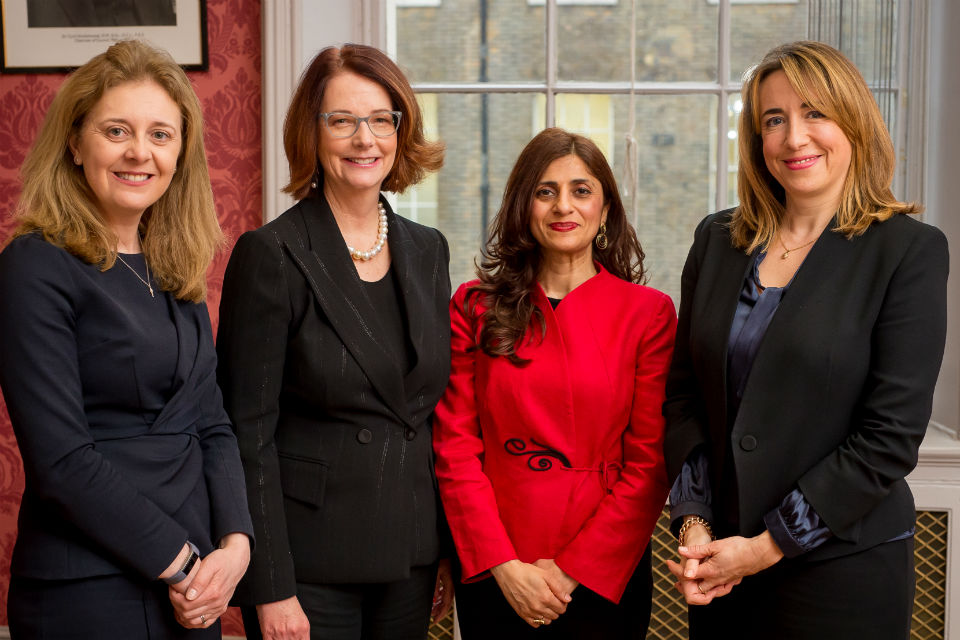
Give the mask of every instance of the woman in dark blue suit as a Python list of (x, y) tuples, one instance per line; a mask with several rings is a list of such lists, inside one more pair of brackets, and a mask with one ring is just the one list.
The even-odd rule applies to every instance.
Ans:
[(25, 488), (20, 511), (8, 603), (9, 624), (13, 638), (219, 638), (222, 613), (249, 560), (252, 532), (238, 450), (215, 379), (216, 359), (205, 301), (205, 272), (221, 240), (205, 161), (200, 104), (185, 74), (168, 54), (135, 41), (117, 43), (69, 76), (57, 94), (22, 169), (24, 186), (18, 209), (20, 225), (0, 257), (0, 382), (25, 467)]
[(910, 217), (920, 207), (897, 201), (890, 190), (894, 164), (893, 146), (873, 97), (858, 71), (840, 52), (820, 42), (797, 42), (771, 50), (744, 82), (740, 126), (739, 207), (707, 217), (698, 228), (684, 271), (676, 350), (667, 386), (665, 451), (669, 472), (677, 479), (671, 493), (672, 517), (680, 538), (680, 563), (668, 563), (689, 605), (691, 638), (812, 639), (863, 637), (904, 640), (909, 632), (914, 586), (912, 553), (915, 508), (905, 477), (913, 469), (928, 422), (945, 340), (948, 251), (943, 233)]

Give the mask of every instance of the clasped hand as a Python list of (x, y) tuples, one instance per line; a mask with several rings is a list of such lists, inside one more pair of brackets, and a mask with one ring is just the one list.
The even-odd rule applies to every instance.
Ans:
[(492, 568), (491, 572), (508, 602), (514, 610), (526, 623), (534, 628), (549, 624), (565, 612), (568, 604), (572, 599), (571, 593), (580, 584), (568, 575), (551, 559), (541, 559), (531, 564), (515, 559)]
[(245, 572), (250, 559), (249, 539), (245, 534), (233, 533), (223, 537), (220, 548), (215, 550), (202, 559), (197, 561), (187, 578), (180, 583), (169, 587), (169, 595), (178, 623), (187, 628), (205, 628), (211, 626), (226, 611), (237, 584)]
[(687, 545), (679, 548), (682, 564), (667, 559), (667, 567), (677, 579), (675, 586), (689, 605), (707, 605), (715, 598), (727, 595), (746, 576), (755, 574), (773, 565), (784, 556), (768, 532), (749, 538), (734, 536), (710, 542), (710, 535), (701, 527), (692, 527), (686, 538)]

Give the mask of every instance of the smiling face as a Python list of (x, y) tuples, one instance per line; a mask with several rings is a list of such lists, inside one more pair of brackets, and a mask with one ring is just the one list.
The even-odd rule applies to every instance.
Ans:
[(601, 223), (606, 218), (607, 208), (604, 202), (602, 186), (599, 180), (591, 174), (586, 165), (578, 156), (572, 154), (554, 160), (547, 168), (537, 184), (531, 209), (530, 228), (545, 257), (562, 256), (572, 258), (592, 257), (592, 244)]
[(784, 189), (788, 208), (792, 206), (820, 206), (834, 210), (839, 206), (848, 169), (851, 161), (852, 147), (847, 137), (837, 124), (803, 101), (793, 88), (784, 71), (775, 71), (762, 80), (759, 87), (759, 107), (763, 154), (767, 168)]
[(108, 89), (85, 118), (80, 131), (69, 143), (75, 161), (79, 160), (100, 212), (108, 224), (116, 222), (129, 222), (131, 218), (137, 218), (161, 197), (170, 185), (182, 145), (182, 117), (179, 107), (162, 87), (153, 81), (123, 83)]
[[(381, 185), (393, 166), (397, 148), (397, 133), (382, 138), (374, 136), (366, 123), (362, 123), (351, 137), (334, 138), (322, 120), (319, 125), (318, 158), (324, 173), (324, 189), (331, 193), (370, 190), (379, 191)], [(382, 86), (371, 80), (351, 72), (342, 72), (330, 78), (324, 91), (321, 107), (323, 113), (340, 112), (365, 117), (377, 112), (391, 111), (393, 107), (388, 93)]]

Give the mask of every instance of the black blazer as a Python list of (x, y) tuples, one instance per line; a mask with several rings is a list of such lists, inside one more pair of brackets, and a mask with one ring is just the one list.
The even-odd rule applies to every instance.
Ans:
[(739, 510), (739, 533), (748, 537), (764, 531), (763, 515), (777, 507), (785, 495), (798, 486), (835, 537), (803, 557), (811, 560), (834, 557), (865, 549), (912, 529), (915, 518), (913, 498), (904, 478), (916, 466), (918, 450), (931, 414), (932, 397), (942, 358), (946, 327), (947, 242), (941, 231), (902, 214), (872, 225), (863, 235), (850, 239), (829, 229), (816, 242), (785, 293), (756, 354), (736, 419), (729, 425), (726, 403), (727, 348), (732, 321), (750, 257), (731, 246), (728, 224), (731, 211), (710, 215), (699, 226), (683, 272), (677, 343), (667, 387), (665, 454), (671, 478), (676, 477), (685, 459), (696, 445), (706, 443), (714, 490), (720, 487), (725, 466), (732, 465), (737, 478), (738, 496), (715, 496), (715, 503), (736, 499)]
[(408, 577), (411, 567), (433, 563), (438, 556), (440, 517), (431, 449), (431, 416), (448, 380), (450, 359), (448, 247), (440, 232), (389, 213), (389, 246), (415, 355), (406, 377), (385, 343), (377, 311), (365, 293), (329, 206), (320, 195), (300, 201), (277, 219), (240, 237), (226, 270), (218, 333), (219, 377), (229, 413), (235, 422), (258, 542), (247, 575), (237, 590), (236, 602), (243, 604), (270, 602), (296, 595), (296, 582), (321, 583), (387, 582)]
[(140, 378), (150, 365), (143, 351), (144, 331), (128, 314), (117, 279), (132, 277), (120, 263), (106, 273), (32, 234), (16, 238), (0, 255), (0, 382), (24, 464), (25, 484), (12, 563), (13, 575), (46, 579), (71, 579), (134, 571), (151, 580), (168, 568), (188, 538), (206, 555), (227, 532), (252, 533), (237, 446), (216, 383), (216, 358), (206, 305), (176, 300), (153, 284), (158, 296), (164, 296), (177, 332), (177, 362), (171, 395), (158, 413), (143, 404), (149, 394)]

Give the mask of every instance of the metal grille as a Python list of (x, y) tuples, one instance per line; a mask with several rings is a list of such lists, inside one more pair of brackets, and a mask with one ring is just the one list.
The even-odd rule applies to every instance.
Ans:
[(666, 559), (676, 559), (676, 540), (669, 529), (669, 511), (665, 509), (658, 521), (651, 541), (653, 573), (653, 599), (650, 624), (647, 635), (647, 640), (687, 640), (687, 616), (686, 605), (674, 587), (675, 579), (666, 566)]
[(945, 589), (946, 585), (948, 516), (947, 512), (918, 511), (915, 540), (915, 556), (916, 590), (912, 621), (911, 640), (928, 640), (944, 638), (945, 628)]
[[(947, 512), (918, 511), (915, 541), (915, 558), (916, 588), (911, 635), (911, 640), (940, 640), (944, 639), (945, 619), (946, 556), (948, 521)], [(669, 531), (668, 513), (665, 509), (658, 522), (652, 542), (654, 590), (651, 620), (646, 640), (687, 640), (686, 607), (679, 594), (674, 588), (674, 579), (665, 566), (665, 559), (675, 557), (676, 540)]]
[[(911, 640), (942, 640), (944, 636), (947, 538), (948, 518), (946, 512), (918, 511), (915, 544), (916, 588), (911, 636)], [(652, 542), (654, 585), (652, 611), (647, 640), (687, 640), (687, 624), (686, 607), (674, 586), (674, 579), (665, 566), (666, 558), (674, 558), (676, 542), (669, 530), (668, 513), (665, 509), (658, 522)], [(434, 623), (429, 632), (429, 640), (453, 640), (453, 616), (452, 612), (448, 616)]]
[(453, 610), (451, 607), (451, 610), (445, 617), (433, 622), (429, 628), (428, 637), (429, 640), (452, 640), (454, 637), (454, 623)]

